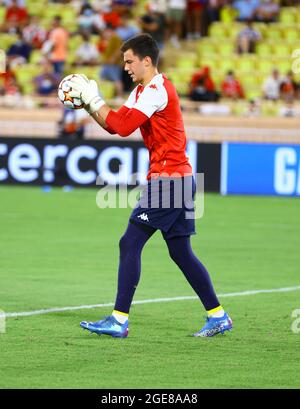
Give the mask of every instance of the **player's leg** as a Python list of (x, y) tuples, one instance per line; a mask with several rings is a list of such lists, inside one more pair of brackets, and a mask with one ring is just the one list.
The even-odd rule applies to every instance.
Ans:
[(126, 230), (119, 243), (120, 252), (118, 276), (118, 287), (114, 310), (111, 315), (102, 320), (93, 323), (84, 321), (80, 324), (83, 328), (98, 334), (106, 334), (115, 337), (126, 337), (128, 334), (128, 319), (130, 307), (139, 281), (141, 269), (141, 255), (143, 247), (156, 230), (155, 228), (130, 221)]
[(140, 278), (141, 266), (141, 255), (143, 247), (156, 230), (156, 229), (146, 225), (130, 221), (126, 231), (120, 240), (119, 244), (120, 252), (120, 258), (118, 274), (118, 290), (114, 310), (122, 312), (124, 314), (128, 314), (130, 309), (131, 303)]
[(212, 284), (210, 276), (207, 270), (193, 252), (190, 241), (190, 236), (183, 236), (166, 239), (166, 241), (170, 256), (184, 274), (187, 280), (199, 297), (208, 314), (207, 323), (201, 330), (194, 334), (194, 336), (211, 336), (232, 328), (232, 324), (231, 320), (220, 304)]

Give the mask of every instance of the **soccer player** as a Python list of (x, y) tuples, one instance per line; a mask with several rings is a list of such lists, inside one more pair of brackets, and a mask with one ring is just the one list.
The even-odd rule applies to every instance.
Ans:
[[(132, 213), (126, 230), (119, 243), (120, 253), (118, 276), (118, 289), (114, 309), (111, 315), (97, 322), (80, 322), (81, 327), (93, 333), (110, 335), (114, 337), (127, 337), (129, 312), (137, 285), (140, 277), (142, 248), (157, 230), (161, 231), (172, 259), (179, 267), (200, 299), (208, 315), (205, 325), (193, 335), (198, 337), (208, 337), (232, 329), (232, 321), (221, 305), (216, 295), (208, 272), (192, 251), (190, 240), (190, 236), (195, 233), (195, 220), (190, 214), (193, 209), (193, 202), (195, 187), (191, 166), (185, 153), (186, 138), (178, 96), (172, 83), (162, 74), (157, 71), (159, 51), (156, 43), (149, 34), (140, 34), (124, 42), (121, 49), (125, 64), (124, 68), (134, 82), (138, 83), (123, 106), (116, 112), (109, 107), (99, 94), (96, 82), (83, 76), (74, 76), (70, 82), (72, 89), (70, 96), (81, 99), (86, 109), (97, 122), (110, 133), (126, 137), (140, 127), (144, 142), (149, 151), (150, 165), (148, 176), (148, 185)], [(161, 197), (167, 193), (170, 203), (166, 205), (166, 199)], [(175, 187), (181, 182), (183, 186), (182, 192)], [(169, 183), (171, 179), (178, 183)], [(185, 192), (189, 192), (188, 198)], [(181, 203), (178, 207), (178, 199)]]

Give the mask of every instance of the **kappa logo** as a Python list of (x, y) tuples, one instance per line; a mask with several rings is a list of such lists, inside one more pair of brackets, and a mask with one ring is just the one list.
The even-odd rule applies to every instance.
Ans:
[(154, 88), (152, 89), (158, 90), (157, 86), (155, 84), (151, 84), (149, 87), (150, 88)]
[(139, 218), (144, 221), (145, 221), (149, 222), (148, 215), (144, 213), (140, 214), (142, 215), (136, 216)]

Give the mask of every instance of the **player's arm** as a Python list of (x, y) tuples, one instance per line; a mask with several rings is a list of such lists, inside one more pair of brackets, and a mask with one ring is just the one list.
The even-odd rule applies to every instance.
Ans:
[(91, 114), (91, 115), (97, 123), (103, 127), (108, 127), (104, 129), (114, 130), (118, 134), (123, 137), (129, 136), (131, 134), (137, 129), (146, 121), (149, 119), (144, 113), (136, 109), (132, 108), (130, 109), (123, 105), (120, 110), (116, 112), (111, 109), (108, 105), (103, 105), (99, 110)]
[(165, 90), (158, 92), (156, 87), (151, 88), (149, 87), (141, 94), (137, 103), (125, 105), (117, 112), (113, 111), (105, 102), (99, 94), (97, 83), (93, 80), (89, 80), (84, 76), (76, 76), (69, 82), (73, 90), (69, 93), (71, 97), (80, 98), (84, 104), (85, 108), (98, 124), (108, 131), (117, 133), (122, 136), (128, 136), (138, 128), (154, 114), (158, 109), (162, 109), (167, 103), (167, 94)]
[[(104, 129), (111, 134), (115, 134), (119, 132), (113, 127), (107, 124), (106, 119), (106, 112), (112, 111), (111, 110), (111, 108), (106, 105), (105, 105), (99, 110), (103, 111), (104, 115), (100, 115), (99, 112), (95, 112), (90, 114), (93, 119)], [(121, 118), (126, 114), (128, 109), (124, 106), (121, 106), (119, 110), (116, 112)]]

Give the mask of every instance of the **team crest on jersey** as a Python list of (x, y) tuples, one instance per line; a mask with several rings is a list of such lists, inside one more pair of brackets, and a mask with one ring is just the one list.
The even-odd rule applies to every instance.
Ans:
[(151, 88), (158, 90), (157, 86), (154, 84), (152, 84), (148, 87)]

